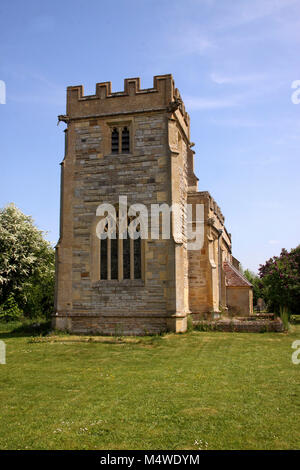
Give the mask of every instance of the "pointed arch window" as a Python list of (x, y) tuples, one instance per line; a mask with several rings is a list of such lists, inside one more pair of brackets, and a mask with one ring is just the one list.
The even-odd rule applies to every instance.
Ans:
[[(118, 222), (118, 214), (117, 216), (117, 231), (115, 234), (116, 238), (108, 238), (99, 240), (100, 246), (100, 280), (125, 280), (142, 279), (142, 242), (140, 238), (134, 240), (130, 238), (127, 230), (127, 238), (123, 239), (119, 237)], [(128, 219), (128, 224), (131, 222)]]

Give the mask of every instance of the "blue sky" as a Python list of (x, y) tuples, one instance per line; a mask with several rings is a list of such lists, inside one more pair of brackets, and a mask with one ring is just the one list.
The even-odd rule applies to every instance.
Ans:
[(300, 162), (299, 158), (300, 136), (300, 106), (291, 102), (291, 83), (300, 78), (299, 60), (300, 34), (300, 0), (117, 0), (113, 2), (89, 0), (83, 1), (12, 1), (2, 0), (0, 4), (0, 80), (5, 81), (7, 90), (6, 105), (0, 104), (0, 207), (14, 201), (24, 212), (33, 216), (39, 228), (48, 231), (48, 240), (56, 242), (58, 238), (59, 206), (59, 164), (63, 157), (64, 146), (63, 125), (57, 126), (57, 115), (65, 113), (65, 90), (68, 85), (84, 84), (85, 94), (94, 94), (96, 82), (111, 81), (113, 91), (123, 90), (123, 79), (140, 76), (142, 88), (151, 87), (156, 74), (172, 73), (191, 117), (191, 140), (195, 142), (196, 158), (195, 166), (199, 181), (199, 190), (209, 190), (225, 214), (227, 230), (232, 233), (233, 251), (244, 267), (254, 270), (269, 257), (278, 254), (282, 247), (291, 248), (300, 243)]

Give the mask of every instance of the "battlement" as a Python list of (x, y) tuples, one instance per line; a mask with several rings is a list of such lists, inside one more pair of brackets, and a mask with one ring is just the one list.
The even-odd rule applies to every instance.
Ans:
[(94, 95), (84, 95), (84, 89), (82, 85), (76, 86), (71, 86), (67, 88), (67, 119), (89, 117), (95, 115), (97, 116), (132, 113), (136, 112), (164, 110), (171, 112), (179, 111), (187, 126), (189, 125), (189, 117), (186, 111), (179, 92), (175, 87), (173, 78), (171, 74), (154, 76), (152, 88), (141, 89), (140, 78), (128, 78), (124, 80), (124, 91), (112, 92), (111, 82), (102, 82), (96, 84), (96, 90)]
[[(77, 93), (77, 100), (86, 100), (111, 98), (130, 95), (131, 96), (138, 94), (155, 93), (155, 92), (162, 93), (166, 94), (166, 92), (172, 93), (172, 89), (174, 86), (174, 82), (171, 74), (166, 74), (168, 75), (154, 76), (153, 83), (153, 88), (141, 89), (139, 77), (133, 78), (128, 78), (124, 79), (124, 91), (112, 92), (112, 87), (110, 81), (98, 83), (96, 85), (96, 91), (95, 95), (90, 95), (84, 96), (83, 91), (83, 85), (75, 86), (69, 86), (67, 89), (68, 93), (68, 97), (73, 95), (73, 92)], [(166, 91), (166, 84), (170, 88)]]

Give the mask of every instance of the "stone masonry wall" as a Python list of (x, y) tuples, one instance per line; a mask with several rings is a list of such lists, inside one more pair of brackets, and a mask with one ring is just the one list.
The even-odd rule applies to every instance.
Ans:
[[(81, 319), (73, 319), (73, 328), (84, 330), (84, 326), (91, 321), (91, 328), (109, 332), (118, 324), (121, 328), (136, 331), (145, 328), (155, 332), (166, 328), (166, 292), (168, 261), (166, 246), (169, 240), (148, 241), (145, 256), (145, 281), (110, 281), (92, 282), (91, 273), (94, 254), (91, 251), (91, 237), (96, 237), (93, 228), (97, 206), (104, 202), (117, 204), (119, 195), (128, 195), (128, 205), (135, 203), (142, 203), (149, 207), (151, 203), (161, 203), (167, 201), (169, 196), (167, 183), (169, 173), (166, 155), (166, 121), (163, 114), (152, 114), (134, 117), (132, 128), (134, 133), (134, 150), (132, 154), (104, 155), (103, 150), (103, 133), (107, 132), (105, 120), (89, 121), (76, 123), (76, 157), (73, 212), (74, 228), (73, 269), (73, 297), (72, 316), (96, 316), (93, 320)], [(132, 320), (128, 329), (128, 318), (133, 316), (141, 320)], [(153, 322), (145, 320), (148, 316), (156, 318)]]
[[(204, 242), (201, 250), (188, 251), (189, 271), (189, 303), (191, 312), (195, 318), (212, 311), (218, 312), (220, 304), (224, 303), (224, 299), (226, 294), (224, 274), (221, 267), (221, 274), (219, 270), (223, 260), (231, 256), (231, 240), (224, 226), (224, 218), (218, 206), (208, 192), (202, 192), (190, 191), (188, 194), (188, 204), (204, 204)], [(218, 240), (219, 230), (222, 230), (222, 236), (218, 244)]]

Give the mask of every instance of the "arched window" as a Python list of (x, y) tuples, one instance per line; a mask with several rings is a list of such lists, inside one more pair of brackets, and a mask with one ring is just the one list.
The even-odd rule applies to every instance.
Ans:
[(113, 128), (111, 136), (111, 152), (114, 153), (119, 153), (119, 131), (117, 128)]
[(141, 249), (142, 243), (140, 238), (134, 240), (129, 237), (128, 230), (127, 233), (127, 238), (121, 239), (120, 240), (118, 228), (115, 240), (114, 238), (100, 239), (100, 280), (121, 280), (125, 279), (130, 280), (142, 278), (142, 251)]

